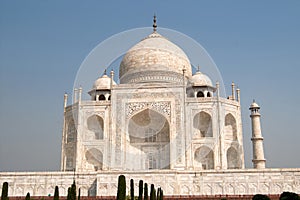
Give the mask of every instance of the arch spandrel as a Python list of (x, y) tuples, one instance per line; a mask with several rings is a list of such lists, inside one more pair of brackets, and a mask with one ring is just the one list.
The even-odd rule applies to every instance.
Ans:
[(154, 110), (164, 116), (165, 116), (169, 123), (170, 123), (171, 113), (171, 102), (169, 101), (165, 101), (163, 102), (135, 102), (127, 103), (126, 106), (126, 115), (127, 119), (129, 119), (133, 116), (140, 112), (141, 112), (146, 109)]

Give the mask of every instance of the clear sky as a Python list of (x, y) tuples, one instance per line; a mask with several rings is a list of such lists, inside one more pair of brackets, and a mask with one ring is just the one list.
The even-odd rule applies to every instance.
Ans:
[(76, 73), (84, 59), (92, 49), (102, 41), (114, 34), (133, 28), (152, 26), (152, 15), (156, 13), (159, 27), (169, 28), (184, 33), (199, 42), (211, 56), (220, 70), (228, 93), (232, 80), (241, 88), (241, 100), (243, 120), (243, 129), (246, 167), (251, 168), (252, 151), (250, 121), (248, 108), (254, 98), (261, 105), (262, 127), (267, 167), (283, 168), (288, 167), (300, 167), (300, 133), (299, 129), (300, 119), (300, 1), (258, 1), (213, 1), (177, 1), (173, 0), (159, 1), (68, 1), (54, 0), (50, 1), (30, 0), (26, 1), (0, 0), (0, 171), (35, 171), (60, 170), (61, 135), (63, 115), (63, 96), (65, 92), (71, 93)]

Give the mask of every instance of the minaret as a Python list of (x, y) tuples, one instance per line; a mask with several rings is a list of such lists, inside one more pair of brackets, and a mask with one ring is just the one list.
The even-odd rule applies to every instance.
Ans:
[(264, 169), (265, 167), (265, 163), (266, 161), (264, 157), (263, 142), (263, 138), (261, 133), (260, 116), (261, 116), (259, 112), (260, 107), (259, 106), (254, 100), (253, 102), (250, 106), (249, 110), (251, 110), (251, 115), (250, 115), (252, 123), (252, 138), (251, 138), (253, 146), (253, 158), (252, 163), (253, 161), (253, 167), (256, 169)]

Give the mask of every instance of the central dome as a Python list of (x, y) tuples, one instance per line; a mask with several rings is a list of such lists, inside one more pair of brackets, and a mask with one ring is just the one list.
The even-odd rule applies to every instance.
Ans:
[(152, 82), (165, 83), (182, 83), (182, 77), (183, 69), (186, 69), (185, 75), (188, 79), (192, 76), (191, 67), (190, 61), (184, 51), (166, 38), (154, 31), (154, 32), (142, 40), (131, 48), (125, 55), (120, 65), (120, 69), (119, 73), (120, 83), (148, 83)]

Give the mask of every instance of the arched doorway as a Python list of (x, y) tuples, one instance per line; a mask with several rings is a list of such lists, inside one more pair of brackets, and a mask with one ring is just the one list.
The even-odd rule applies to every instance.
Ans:
[(225, 139), (232, 140), (237, 140), (237, 127), (236, 120), (232, 114), (230, 113), (225, 116)]
[(199, 98), (204, 97), (204, 93), (202, 91), (198, 91), (200, 92), (197, 92), (197, 96), (198, 98), (201, 97)]
[(197, 166), (204, 170), (213, 169), (214, 169), (214, 155), (212, 149), (206, 146), (203, 146), (197, 149), (196, 150), (194, 154), (194, 159), (196, 162), (196, 168)]
[(96, 115), (94, 115), (90, 116), (87, 120), (87, 125), (89, 130), (93, 132), (96, 140), (100, 139), (104, 139), (103, 138), (104, 122), (102, 118), (100, 116)]
[(213, 136), (212, 129), (212, 121), (211, 116), (207, 113), (203, 111), (200, 111), (202, 112), (196, 114), (193, 120), (193, 125), (196, 130), (197, 128), (197, 133), (196, 131), (195, 137), (211, 137)]
[(229, 147), (226, 154), (227, 158), (227, 168), (230, 169), (238, 169), (240, 168), (240, 164), (239, 160), (240, 162), (239, 156), (237, 151), (234, 147), (230, 147), (230, 149)]
[(140, 159), (144, 161), (139, 168), (142, 169), (169, 169), (170, 165), (170, 128), (169, 123), (165, 116), (151, 109), (145, 109), (131, 117), (128, 124), (128, 131), (130, 143), (131, 146), (136, 153), (135, 154), (144, 155)]

